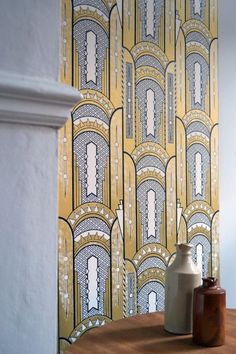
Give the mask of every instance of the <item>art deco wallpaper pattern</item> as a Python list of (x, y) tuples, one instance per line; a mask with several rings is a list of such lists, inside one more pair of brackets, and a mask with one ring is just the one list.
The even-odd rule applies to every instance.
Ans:
[(164, 310), (165, 269), (173, 259), (176, 242), (188, 242), (194, 245), (192, 259), (201, 266), (203, 276), (210, 275), (219, 276), (218, 209), (218, 93), (217, 68), (217, 0), (211, 0), (113, 0), (62, 0), (62, 44), (61, 81), (72, 85), (82, 92), (84, 99), (74, 108), (71, 118), (60, 132), (59, 141), (59, 196), (59, 331), (61, 351), (88, 330), (111, 321), (141, 313)]

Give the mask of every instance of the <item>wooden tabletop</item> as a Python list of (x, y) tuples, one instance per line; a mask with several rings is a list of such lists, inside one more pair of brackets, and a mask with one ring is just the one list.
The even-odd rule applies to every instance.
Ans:
[(202, 347), (193, 344), (191, 335), (173, 335), (166, 332), (163, 328), (164, 314), (159, 312), (136, 316), (112, 322), (102, 327), (92, 329), (87, 332), (70, 347), (67, 349), (66, 354), (140, 354), (145, 354), (154, 353), (158, 354), (171, 353), (183, 353), (206, 354), (210, 353), (227, 354), (236, 354), (236, 310), (227, 310), (226, 333), (226, 342), (224, 346), (211, 348)]

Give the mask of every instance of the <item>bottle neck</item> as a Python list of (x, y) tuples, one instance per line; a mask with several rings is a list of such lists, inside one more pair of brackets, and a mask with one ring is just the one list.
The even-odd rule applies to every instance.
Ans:
[(192, 261), (192, 254), (191, 252), (187, 252), (177, 251), (176, 256), (176, 262), (180, 264), (181, 263), (191, 263)]
[(206, 288), (213, 289), (217, 288), (217, 284), (218, 280), (216, 278), (212, 277), (207, 277), (209, 278), (203, 278), (203, 287)]

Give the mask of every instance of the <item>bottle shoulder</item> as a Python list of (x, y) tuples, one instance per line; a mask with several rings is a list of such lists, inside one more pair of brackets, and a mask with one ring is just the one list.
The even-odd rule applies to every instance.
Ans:
[(193, 274), (197, 274), (195, 275), (201, 274), (201, 272), (199, 268), (192, 262), (186, 263), (177, 262), (173, 262), (166, 270), (167, 273), (176, 273)]
[(198, 294), (205, 295), (215, 295), (213, 294), (218, 295), (222, 295), (220, 294), (224, 295), (226, 294), (226, 290), (220, 287), (211, 287), (207, 288), (201, 285), (202, 286), (197, 287), (194, 291)]

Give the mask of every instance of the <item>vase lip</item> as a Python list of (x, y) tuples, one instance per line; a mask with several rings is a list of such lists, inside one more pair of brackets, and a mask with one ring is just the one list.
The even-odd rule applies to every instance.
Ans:
[(202, 278), (203, 282), (203, 287), (216, 287), (218, 283), (218, 279), (215, 277), (209, 277), (205, 278)]
[(186, 243), (176, 243), (175, 245), (177, 252), (179, 251), (186, 254), (191, 254), (193, 246), (192, 244)]

